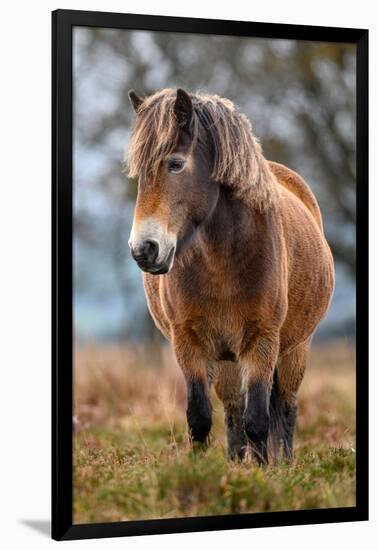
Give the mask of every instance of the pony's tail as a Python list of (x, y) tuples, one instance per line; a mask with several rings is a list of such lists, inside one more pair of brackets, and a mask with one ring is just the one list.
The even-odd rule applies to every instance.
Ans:
[(278, 461), (281, 455), (281, 450), (286, 441), (288, 430), (287, 421), (283, 403), (279, 393), (278, 376), (277, 369), (274, 373), (273, 384), (270, 397), (269, 416), (269, 435), (268, 444), (273, 460)]

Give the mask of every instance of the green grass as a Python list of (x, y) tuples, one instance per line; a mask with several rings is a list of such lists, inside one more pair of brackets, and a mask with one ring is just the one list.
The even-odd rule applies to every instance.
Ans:
[[(295, 458), (292, 464), (281, 463), (260, 468), (250, 460), (243, 463), (231, 463), (226, 460), (226, 447), (221, 404), (214, 398), (214, 422), (211, 445), (207, 451), (193, 451), (189, 444), (185, 420), (185, 393), (175, 369), (145, 370), (122, 366), (118, 374), (117, 361), (123, 356), (102, 351), (102, 361), (92, 350), (86, 352), (85, 361), (80, 357), (81, 369), (84, 363), (91, 367), (84, 377), (83, 369), (77, 379), (78, 389), (75, 396), (77, 430), (74, 441), (74, 522), (79, 523), (230, 514), (271, 511), (354, 506), (355, 501), (354, 398), (354, 370), (348, 362), (351, 358), (347, 353), (339, 365), (328, 351), (324, 354), (332, 370), (323, 365), (311, 368), (301, 394), (299, 419), (295, 447)], [(100, 365), (93, 378), (94, 365)], [(104, 379), (108, 382), (105, 392)], [(128, 381), (122, 385), (125, 376)]]

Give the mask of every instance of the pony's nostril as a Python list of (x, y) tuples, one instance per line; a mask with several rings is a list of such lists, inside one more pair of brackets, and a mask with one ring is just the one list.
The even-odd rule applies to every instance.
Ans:
[(145, 241), (143, 249), (144, 254), (147, 260), (152, 263), (157, 259), (158, 255), (158, 243), (155, 241)]
[(159, 244), (155, 241), (149, 240), (144, 242), (136, 248), (131, 247), (131, 254), (135, 261), (149, 264), (151, 265), (155, 263), (158, 257), (159, 253)]

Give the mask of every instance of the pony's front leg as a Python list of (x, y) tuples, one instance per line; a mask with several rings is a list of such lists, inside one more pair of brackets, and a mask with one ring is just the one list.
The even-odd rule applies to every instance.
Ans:
[(242, 358), (243, 372), (243, 383), (246, 393), (246, 402), (244, 416), (244, 427), (254, 455), (260, 465), (268, 463), (268, 450), (267, 445), (269, 429), (269, 405), (275, 367), (277, 362), (279, 346), (279, 339), (273, 336), (257, 339), (250, 349), (245, 352)]
[(207, 362), (200, 349), (195, 343), (195, 339), (188, 334), (174, 337), (174, 349), (177, 360), (183, 372), (186, 381), (187, 389), (187, 409), (186, 413), (190, 436), (193, 442), (207, 444), (212, 422), (212, 410), (210, 398), (210, 390), (207, 371)]

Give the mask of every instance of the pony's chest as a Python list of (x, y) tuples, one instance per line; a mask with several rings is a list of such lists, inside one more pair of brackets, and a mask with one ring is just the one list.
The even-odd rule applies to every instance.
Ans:
[(184, 331), (188, 333), (202, 349), (209, 359), (234, 361), (239, 356), (243, 341), (253, 325), (253, 320), (259, 310), (259, 302), (255, 296), (252, 282), (248, 285), (240, 282), (237, 278), (233, 279), (229, 273), (217, 274), (209, 279), (209, 269), (205, 274), (201, 274), (201, 270), (197, 269), (194, 275), (190, 270), (186, 270), (182, 277), (172, 279), (168, 278), (163, 280), (164, 284), (160, 286), (159, 293), (160, 299), (165, 316), (169, 323), (171, 333)]
[(211, 308), (215, 314), (217, 311), (222, 316), (225, 309), (247, 303), (254, 299), (259, 281), (256, 279), (253, 268), (246, 262), (237, 264), (229, 259), (222, 261), (218, 260), (211, 262), (210, 260), (206, 263), (199, 261), (197, 265), (192, 265), (180, 273), (176, 280), (177, 293), (184, 302), (189, 305)]
[(237, 359), (246, 330), (245, 318), (230, 307), (215, 307), (213, 303), (213, 307), (205, 308), (190, 315), (186, 323), (187, 329), (205, 353), (209, 359), (217, 361), (223, 360), (234, 361)]

